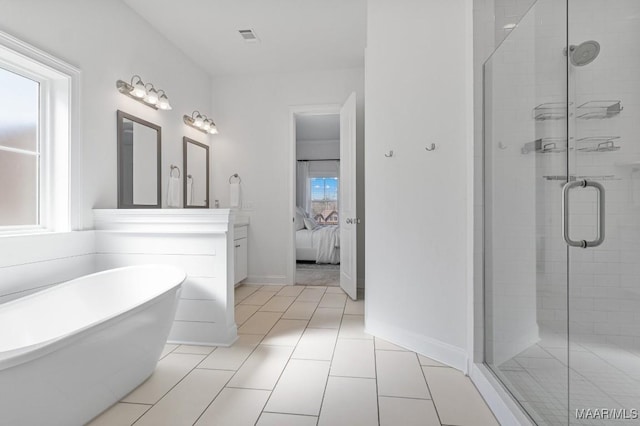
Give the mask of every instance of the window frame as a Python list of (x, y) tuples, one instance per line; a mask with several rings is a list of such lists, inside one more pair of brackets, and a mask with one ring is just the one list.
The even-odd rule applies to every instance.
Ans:
[(81, 156), (80, 133), (80, 70), (34, 47), (0, 31), (0, 67), (39, 83), (38, 154), (38, 223), (34, 225), (22, 225), (18, 226), (0, 225), (0, 237), (50, 232), (66, 232), (76, 229), (81, 229)]

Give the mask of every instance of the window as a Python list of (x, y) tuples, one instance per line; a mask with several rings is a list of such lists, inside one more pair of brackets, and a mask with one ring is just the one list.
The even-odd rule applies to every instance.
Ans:
[(336, 177), (316, 177), (310, 179), (311, 195), (311, 215), (319, 224), (334, 225), (338, 225), (338, 201), (339, 179)]
[(79, 178), (78, 115), (77, 99), (79, 79), (78, 70), (4, 33), (0, 33), (0, 197), (0, 235), (45, 231), (65, 231), (78, 227), (78, 198), (70, 195), (79, 192), (79, 180), (71, 184), (72, 174)]
[(39, 133), (40, 83), (29, 78), (0, 67), (0, 180), (2, 187), (2, 203), (0, 203), (0, 226), (40, 226), (39, 208), (40, 200), (40, 148)]

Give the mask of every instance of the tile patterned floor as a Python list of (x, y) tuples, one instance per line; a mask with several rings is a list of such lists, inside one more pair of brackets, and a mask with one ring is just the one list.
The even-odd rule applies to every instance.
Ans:
[[(576, 336), (571, 343), (571, 352), (567, 351), (566, 337), (541, 328), (541, 341), (494, 369), (539, 426), (564, 424), (579, 425), (609, 425), (617, 422), (612, 420), (590, 419), (575, 419), (575, 409), (597, 408), (620, 409), (640, 409), (640, 356), (610, 342), (603, 342), (592, 338)], [(640, 426), (640, 419), (629, 419), (622, 421), (626, 425)], [(571, 368), (567, 367), (567, 356), (569, 356)]]
[(364, 301), (351, 301), (338, 287), (271, 286), (242, 285), (236, 289), (236, 319), (239, 329), (239, 340), (229, 348), (180, 345), (167, 345), (152, 377), (92, 422), (91, 426), (135, 426), (228, 425), (286, 426), (427, 425), (483, 426), (499, 424), (469, 379), (454, 369), (380, 339), (374, 338), (364, 332)]

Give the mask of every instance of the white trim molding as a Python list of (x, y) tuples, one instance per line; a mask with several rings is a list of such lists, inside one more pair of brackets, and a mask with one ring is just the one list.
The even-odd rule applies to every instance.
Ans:
[[(0, 56), (5, 64), (28, 70), (36, 74), (46, 82), (47, 95), (42, 102), (46, 109), (43, 124), (44, 134), (52, 143), (42, 147), (45, 156), (43, 163), (45, 179), (43, 203), (45, 207), (44, 215), (41, 219), (44, 230), (61, 232), (82, 229), (82, 158), (80, 97), (81, 87), (81, 70), (57, 58), (6, 33), (0, 31)], [(52, 117), (47, 122), (46, 117)]]
[(468, 358), (464, 349), (456, 347), (441, 341), (418, 334), (374, 320), (367, 316), (365, 318), (365, 331), (370, 334), (388, 341), (392, 343), (413, 351), (450, 366), (459, 370), (468, 375)]
[(476, 363), (471, 367), (471, 371), (469, 375), (474, 384), (494, 414), (501, 425), (508, 426), (535, 426), (534, 424), (507, 392), (491, 372), (486, 365)]

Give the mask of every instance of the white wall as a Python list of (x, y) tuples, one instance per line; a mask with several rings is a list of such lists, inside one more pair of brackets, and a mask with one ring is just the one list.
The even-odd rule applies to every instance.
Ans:
[[(469, 273), (472, 260), (469, 244), (472, 170), (472, 127), (473, 123), (471, 2), (463, 0), (441, 2), (369, 0), (368, 5), (368, 30), (365, 72), (366, 88), (366, 201), (367, 217), (366, 240), (367, 263), (366, 327), (372, 333), (466, 371), (468, 336)], [(438, 147), (432, 153), (424, 149), (432, 143)], [(394, 150), (393, 158), (384, 157), (388, 150)]]
[[(200, 141), (206, 140), (203, 134), (185, 126), (182, 121), (182, 114), (190, 114), (195, 108), (206, 114), (210, 109), (210, 79), (206, 73), (129, 8), (119, 1), (99, 1), (65, 0), (55, 2), (29, 0), (5, 2), (11, 5), (3, 6), (0, 18), (0, 29), (81, 69), (82, 73), (81, 104), (83, 166), (82, 192), (83, 228), (90, 228), (92, 223), (91, 209), (95, 207), (106, 208), (116, 207), (117, 186), (116, 153), (116, 110), (120, 109), (161, 126), (162, 130), (162, 152), (163, 198), (166, 198), (166, 188), (170, 164), (182, 165), (182, 136), (188, 136)], [(128, 81), (133, 74), (139, 74), (143, 79), (166, 91), (173, 107), (173, 111), (155, 111), (119, 93), (114, 86), (117, 79)]]
[[(286, 277), (289, 266), (288, 242), (291, 238), (293, 212), (289, 212), (289, 177), (294, 166), (290, 161), (290, 106), (342, 104), (351, 92), (356, 91), (358, 99), (358, 158), (363, 159), (364, 140), (363, 129), (364, 120), (363, 69), (342, 70), (286, 74), (220, 77), (213, 80), (214, 119), (220, 132), (215, 138), (212, 145), (212, 199), (219, 199), (221, 208), (229, 205), (228, 179), (231, 174), (238, 173), (242, 179), (243, 206), (250, 219), (248, 248), (249, 276), (247, 282), (270, 283), (287, 283), (291, 278)], [(364, 218), (363, 167), (358, 167), (358, 216)], [(364, 274), (364, 250), (359, 250), (359, 276)], [(364, 247), (364, 232), (360, 232), (358, 245)]]
[[(46, 1), (1, 1), (0, 30), (20, 39), (79, 68), (81, 72), (81, 109), (82, 179), (74, 184), (80, 186), (81, 228), (90, 229), (92, 225), (92, 207), (115, 208), (117, 203), (116, 110), (122, 110), (162, 126), (162, 165), (163, 205), (166, 205), (166, 188), (170, 163), (182, 166), (182, 135), (205, 142), (203, 134), (188, 128), (182, 123), (182, 116), (196, 109), (209, 113), (211, 101), (209, 76), (120, 1), (84, 1), (80, 0)], [(33, 263), (48, 259), (50, 247), (63, 247), (86, 238), (77, 233), (37, 237), (21, 237), (0, 240), (0, 259), (10, 252), (24, 254), (19, 261), (35, 267)], [(155, 111), (121, 94), (116, 90), (115, 83), (118, 79), (129, 80), (133, 74), (139, 74), (145, 80), (166, 91), (173, 107), (173, 111)], [(2, 285), (13, 286), (15, 275), (4, 274), (8, 269), (2, 269), (0, 277)], [(75, 268), (76, 277), (86, 271), (82, 268)], [(3, 261), (4, 268), (11, 265)], [(46, 279), (40, 283), (50, 282)]]
[(298, 160), (312, 160), (335, 159), (340, 159), (340, 140), (298, 140), (297, 143), (296, 156)]
[(94, 272), (95, 268), (95, 245), (93, 231), (82, 232), (38, 235), (15, 237), (0, 237), (0, 304), (44, 289), (49, 286), (56, 284)]

